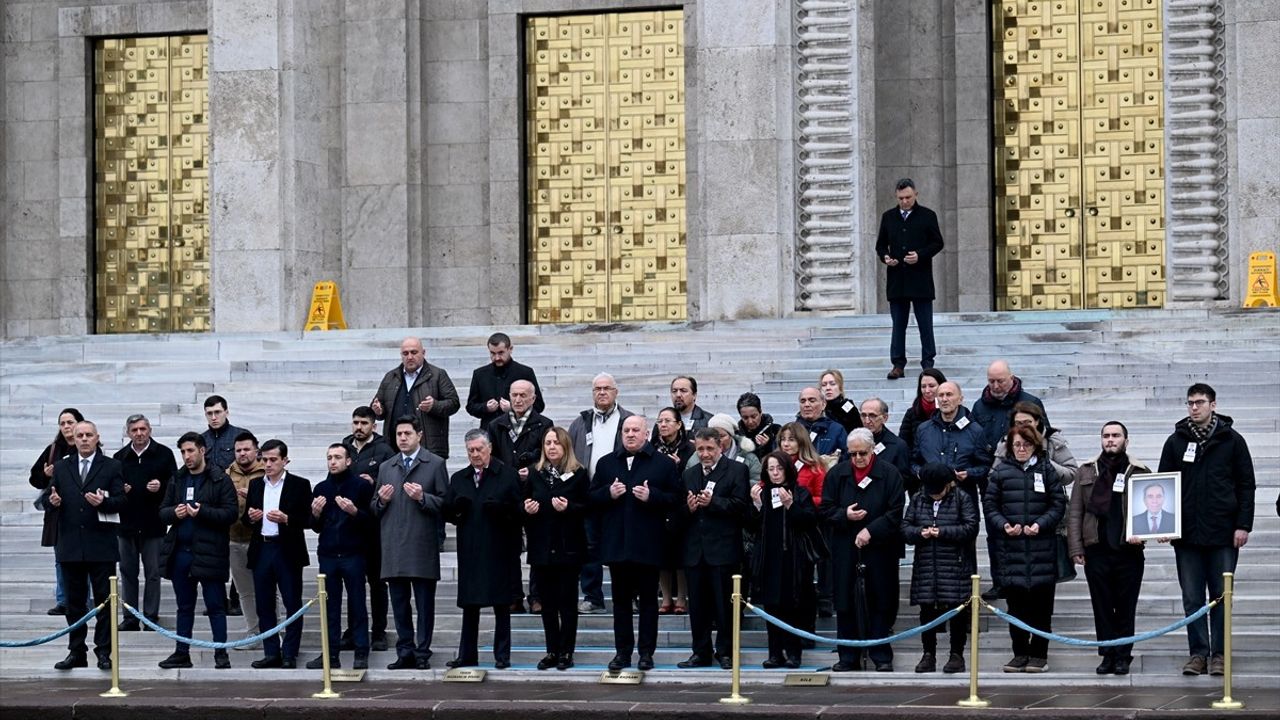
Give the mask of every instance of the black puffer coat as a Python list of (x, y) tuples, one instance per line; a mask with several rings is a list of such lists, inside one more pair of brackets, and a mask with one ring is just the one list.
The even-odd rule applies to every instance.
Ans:
[(206, 463), (206, 476), (194, 500), (200, 507), (197, 517), (179, 520), (176, 515), (176, 506), (184, 501), (189, 472), (185, 467), (180, 468), (168, 486), (159, 511), (160, 520), (170, 526), (163, 540), (161, 555), (162, 575), (168, 579), (173, 579), (172, 566), (180, 523), (192, 521), (195, 525), (192, 547), (193, 561), (189, 575), (194, 579), (226, 582), (229, 578), (229, 529), (238, 517), (238, 504), (235, 486), (222, 470)]
[[(1011, 458), (1002, 458), (991, 473), (982, 501), (986, 519), (991, 551), (995, 556), (995, 583), (1000, 586), (1031, 588), (1054, 584), (1057, 580), (1057, 528), (1064, 518), (1067, 499), (1058, 474), (1043, 457), (1038, 457), (1035, 464), (1025, 468)], [(1022, 535), (1009, 537), (1004, 530), (1005, 524), (1025, 526), (1039, 524), (1039, 534), (1033, 537)], [(1044, 492), (1036, 492), (1034, 486), (1037, 475), (1044, 481)]]
[[(922, 491), (913, 496), (906, 509), (901, 526), (905, 542), (915, 547), (910, 595), (910, 604), (915, 605), (935, 604), (954, 605), (968, 599), (971, 589), (971, 576), (975, 570), (968, 557), (967, 548), (978, 535), (978, 510), (973, 500), (967, 493), (951, 488), (940, 502), (936, 517), (933, 511), (934, 498)], [(939, 537), (926, 539), (921, 537), (921, 530), (935, 526), (939, 529)]]

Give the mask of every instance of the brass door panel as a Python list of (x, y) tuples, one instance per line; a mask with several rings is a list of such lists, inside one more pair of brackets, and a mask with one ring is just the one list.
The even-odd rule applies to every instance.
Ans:
[(207, 35), (97, 40), (94, 51), (94, 147), (96, 329), (99, 333), (197, 331), (210, 329), (208, 217)]
[(526, 223), (529, 253), (529, 322), (599, 322), (629, 320), (677, 320), (686, 318), (685, 237), (683, 11), (670, 11), (528, 18), (525, 29)]
[(995, 162), (997, 310), (1162, 306), (1164, 293), (1164, 261), (1160, 10), (1155, 0), (1007, 0), (994, 7)]

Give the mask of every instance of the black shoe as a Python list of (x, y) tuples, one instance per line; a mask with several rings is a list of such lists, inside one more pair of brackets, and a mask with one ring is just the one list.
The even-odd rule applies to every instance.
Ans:
[(446, 667), (451, 668), (468, 667), (475, 666), (479, 664), (477, 660), (466, 660), (459, 658), (455, 658), (446, 662)]
[(717, 658), (720, 667), (725, 670), (731, 670), (733, 666), (733, 663), (731, 655), (722, 655)]
[(609, 661), (607, 668), (610, 673), (618, 673), (623, 669), (631, 666), (630, 657), (617, 654)]
[(993, 602), (1001, 598), (1001, 588), (994, 586), (981, 593), (981, 599), (988, 602)]
[(380, 652), (388, 650), (388, 644), (387, 637), (385, 632), (379, 632), (374, 634), (371, 643), (371, 650)]
[(342, 633), (339, 643), (339, 651), (351, 651), (356, 649), (353, 637), (350, 631)]
[(556, 666), (559, 659), (553, 654), (549, 653), (539, 660), (536, 666), (539, 671), (546, 670)]
[(215, 669), (231, 669), (231, 664), (227, 651), (225, 649), (215, 650)]
[(62, 616), (66, 614), (66, 607), (61, 604), (57, 604), (48, 610), (47, 609), (46, 614), (50, 616)]
[(68, 654), (66, 658), (54, 664), (54, 668), (60, 670), (69, 670), (75, 668), (88, 667), (87, 656), (83, 654), (73, 652)]
[(282, 658), (280, 666), (283, 669), (296, 669), (296, 658), (286, 657)]
[(951, 653), (948, 660), (943, 668), (943, 672), (951, 674), (965, 672), (965, 662), (962, 653)]
[(494, 667), (496, 669), (501, 670), (510, 668), (511, 664), (509, 660), (495, 660)]
[(118, 629), (121, 632), (136, 632), (141, 631), (141, 625), (135, 620), (131, 621), (126, 621), (119, 624)]
[[(157, 614), (156, 616), (147, 616), (147, 619), (151, 622), (157, 625), (160, 625), (160, 618)], [(151, 626), (145, 624), (141, 624), (141, 630), (145, 632), (155, 632)]]
[(894, 669), (891, 661), (889, 662), (874, 662), (875, 672), (893, 672)]
[(1018, 673), (1025, 672), (1030, 657), (1024, 655), (1016, 655), (1005, 664), (1002, 669), (1004, 673)]
[(112, 668), (112, 660), (109, 654), (99, 655), (97, 659), (97, 669), (105, 671), (110, 671)]
[(422, 670), (427, 670), (431, 668), (431, 666), (428, 658), (419, 658), (414, 661), (414, 665), (415, 669)]
[(267, 656), (251, 662), (251, 667), (255, 669), (280, 668), (282, 665), (283, 661), (281, 657), (277, 655), (270, 656)]
[(567, 654), (560, 657), (556, 665), (556, 669), (560, 671), (567, 670), (575, 666), (572, 654)]
[(1130, 673), (1131, 659), (1129, 658), (1119, 658), (1115, 660), (1114, 675), (1127, 675)]
[(175, 652), (157, 664), (159, 668), (164, 669), (193, 668), (193, 665), (189, 653), (183, 652)]
[(791, 669), (798, 669), (801, 665), (801, 657), (797, 655), (798, 656), (788, 656), (784, 664), (786, 668)]
[(763, 669), (775, 669), (783, 667), (786, 661), (783, 658), (775, 656), (769, 656), (762, 664)]
[(361, 655), (357, 654), (354, 659), (352, 667), (357, 670), (364, 670), (368, 669), (368, 659), (367, 655)]
[(243, 616), (243, 610), (239, 600), (235, 602), (231, 603), (226, 612), (226, 615), (236, 617)]
[(640, 655), (637, 665), (637, 669), (641, 671), (648, 671), (654, 669), (654, 661), (652, 655)]
[[(306, 669), (315, 670), (323, 669), (323, 655), (320, 655), (305, 664)], [(340, 658), (336, 655), (331, 657), (330, 662), (330, 669), (340, 669), (341, 665)]]
[(836, 663), (831, 667), (831, 671), (836, 672), (844, 672), (861, 671), (862, 669), (861, 664), (857, 662), (847, 662), (841, 661)]
[(924, 652), (920, 660), (914, 668), (914, 673), (931, 673), (936, 671), (936, 657), (934, 653), (930, 652)]
[(415, 658), (411, 656), (400, 656), (393, 662), (387, 665), (387, 670), (415, 669), (416, 665)]
[(701, 656), (695, 654), (690, 656), (687, 660), (678, 662), (677, 667), (681, 669), (697, 668), (702, 667), (712, 667), (713, 659)]
[(1113, 657), (1109, 656), (1104, 656), (1101, 662), (1095, 669), (1096, 674), (1100, 675), (1115, 674), (1115, 661)]

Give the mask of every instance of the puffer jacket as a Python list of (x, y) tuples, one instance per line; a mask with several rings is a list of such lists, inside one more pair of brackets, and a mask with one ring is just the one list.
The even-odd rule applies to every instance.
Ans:
[[(971, 590), (971, 576), (975, 570), (968, 557), (967, 548), (978, 535), (978, 508), (969, 495), (951, 488), (941, 500), (935, 517), (933, 510), (934, 498), (922, 491), (913, 496), (906, 509), (901, 526), (904, 542), (915, 546), (910, 594), (910, 604), (915, 605), (934, 604), (955, 605), (968, 598)], [(939, 537), (926, 539), (921, 537), (921, 530), (935, 526), (939, 529)]]
[[(996, 585), (1024, 588), (1032, 588), (1056, 583), (1057, 577), (1057, 528), (1064, 518), (1066, 507), (1066, 496), (1058, 474), (1044, 458), (1038, 457), (1035, 464), (1024, 467), (1011, 458), (1002, 459), (990, 477), (982, 500), (991, 550), (994, 555)], [(1035, 537), (1006, 535), (1005, 524), (1025, 526), (1039, 524), (1039, 532)], [(1044, 481), (1044, 492), (1035, 492), (1034, 485), (1037, 475)]]
[(1190, 429), (1190, 421), (1187, 417), (1178, 422), (1173, 433), (1164, 444), (1159, 465), (1159, 472), (1181, 471), (1182, 475), (1181, 510), (1183, 514), (1181, 538), (1172, 542), (1206, 546), (1232, 546), (1234, 530), (1252, 531), (1256, 483), (1254, 469), (1249, 449), (1243, 437), (1233, 429), (1231, 417), (1216, 414), (1217, 425), (1211, 435), (1202, 443), (1198, 444), (1194, 462), (1183, 462), (1189, 444), (1198, 442)]
[(229, 579), (230, 566), (229, 547), (229, 530), (237, 517), (237, 497), (234, 484), (222, 470), (213, 465), (206, 464), (206, 476), (194, 500), (201, 506), (196, 518), (177, 519), (176, 506), (185, 501), (184, 496), (189, 474), (185, 467), (180, 468), (168, 486), (159, 513), (161, 520), (170, 526), (162, 542), (161, 557), (162, 575), (173, 580), (173, 562), (178, 540), (178, 523), (189, 522), (195, 524), (192, 545), (193, 560), (190, 571), (191, 578), (225, 582)]

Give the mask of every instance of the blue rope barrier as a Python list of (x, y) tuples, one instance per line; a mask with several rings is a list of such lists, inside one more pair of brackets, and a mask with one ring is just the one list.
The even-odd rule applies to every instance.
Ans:
[(896, 634), (887, 638), (867, 640), (835, 639), (822, 636), (794, 627), (745, 601), (747, 608), (767, 622), (789, 633), (821, 644), (863, 648), (892, 643), (907, 639), (933, 629), (945, 623), (965, 609), (967, 603), (948, 611), (927, 624)]
[(983, 603), (995, 616), (1016, 627), (1042, 638), (1070, 646), (1103, 648), (1129, 645), (1155, 638), (1182, 628), (1205, 616), (1220, 601), (1214, 600), (1190, 615), (1164, 628), (1150, 631), (1128, 637), (1104, 641), (1094, 641), (1078, 639), (1043, 631), (1032, 627), (1021, 620), (987, 603)]
[(306, 612), (318, 599), (310, 599), (297, 611), (274, 628), (244, 639), (222, 643), (182, 637), (157, 624), (129, 604), (123, 602), (123, 607), (138, 620), (162, 636), (191, 646), (217, 650), (247, 646), (255, 644), (266, 638), (277, 634), (285, 628), (303, 616)]
[(53, 633), (28, 641), (0, 641), (0, 648), (18, 648), (35, 646), (47, 643), (59, 638), (87, 624), (89, 620), (97, 616), (108, 603), (104, 602), (95, 608), (91, 609), (78, 621)]

